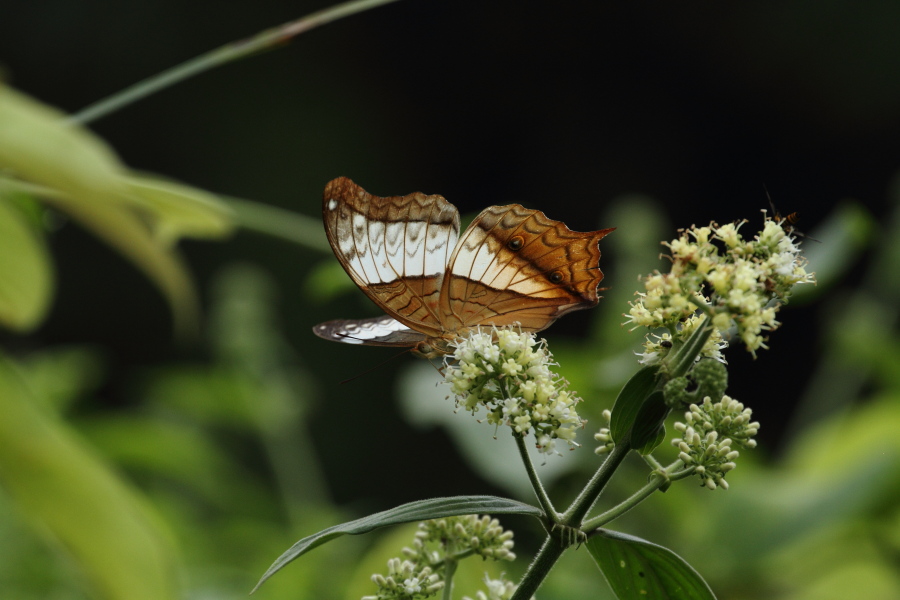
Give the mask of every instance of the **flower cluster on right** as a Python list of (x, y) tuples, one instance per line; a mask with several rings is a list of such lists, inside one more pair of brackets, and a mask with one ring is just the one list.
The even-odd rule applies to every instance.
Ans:
[(676, 422), (674, 427), (683, 436), (672, 440), (672, 444), (679, 449), (679, 457), (686, 466), (693, 466), (703, 485), (712, 490), (718, 487), (727, 489), (728, 485), (725, 479), (725, 474), (736, 466), (734, 461), (740, 454), (733, 446), (753, 448), (757, 445), (753, 438), (758, 432), (760, 424), (751, 420), (752, 410), (724, 394), (720, 401), (713, 403), (708, 396), (701, 405), (691, 404), (685, 416), (686, 423)]
[[(727, 372), (722, 351), (727, 345), (726, 339), (738, 339), (754, 357), (757, 349), (766, 348), (766, 333), (781, 325), (776, 319), (777, 311), (788, 301), (794, 284), (815, 283), (814, 274), (806, 271), (806, 259), (801, 255), (797, 238), (784, 222), (766, 216), (761, 231), (746, 240), (738, 231), (747, 221), (719, 226), (715, 223), (702, 227), (693, 226), (680, 232), (679, 237), (666, 243), (672, 265), (668, 273), (656, 271), (643, 279), (644, 287), (626, 315), (628, 324), (649, 329), (640, 358), (643, 365), (657, 369), (657, 385), (668, 409), (687, 409), (685, 420), (674, 425), (679, 437), (672, 440), (682, 464), (700, 478), (702, 485), (710, 489), (727, 489), (726, 474), (734, 468), (739, 448), (753, 448), (760, 424), (751, 420), (752, 411), (726, 394)], [(602, 428), (594, 437), (601, 445), (595, 450), (599, 455), (611, 452), (615, 445), (609, 428)], [(609, 411), (603, 415), (609, 421)]]
[(753, 355), (760, 348), (766, 348), (764, 332), (777, 328), (780, 324), (775, 317), (780, 306), (787, 301), (794, 284), (815, 282), (814, 275), (805, 270), (806, 260), (801, 256), (798, 241), (777, 222), (767, 217), (762, 231), (750, 239), (744, 239), (738, 230), (746, 222), (688, 228), (676, 239), (664, 244), (669, 250), (672, 267), (669, 273), (655, 272), (644, 279), (645, 291), (638, 293), (639, 298), (631, 304), (627, 322), (637, 327), (669, 330), (662, 335), (646, 341), (641, 363), (653, 364), (661, 359), (674, 342), (686, 340), (703, 316), (697, 310), (711, 318), (716, 330), (707, 343), (701, 355), (722, 360), (721, 350), (725, 345), (721, 334), (734, 327), (736, 335)]

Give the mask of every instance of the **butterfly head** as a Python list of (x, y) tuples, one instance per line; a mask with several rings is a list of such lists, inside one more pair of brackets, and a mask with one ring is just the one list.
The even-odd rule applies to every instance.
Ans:
[(417, 343), (411, 350), (412, 354), (425, 359), (430, 360), (443, 357), (448, 354), (452, 354), (453, 351), (449, 344), (446, 340), (439, 338), (430, 338)]

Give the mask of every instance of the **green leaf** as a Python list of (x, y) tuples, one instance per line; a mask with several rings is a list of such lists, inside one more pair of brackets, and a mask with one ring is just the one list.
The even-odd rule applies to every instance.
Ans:
[(44, 238), (27, 223), (25, 217), (0, 194), (0, 324), (13, 330), (23, 332), (31, 330), (42, 322), (47, 313), (52, 298), (54, 285), (52, 267)]
[(127, 176), (125, 180), (130, 192), (128, 199), (139, 207), (151, 213), (155, 218), (155, 225), (156, 234), (165, 245), (171, 245), (182, 237), (203, 238), (212, 239), (225, 237), (231, 233), (235, 224), (234, 212), (215, 195), (197, 188), (148, 174)]
[(658, 367), (652, 366), (639, 370), (625, 385), (620, 392), (615, 402), (612, 412), (610, 429), (613, 441), (618, 445), (629, 443), (629, 438), (633, 426), (643, 403), (657, 387), (657, 373)]
[[(812, 233), (812, 237), (822, 242), (818, 243), (800, 237), (802, 253), (810, 262), (805, 270), (816, 273), (816, 286), (798, 285), (792, 289), (790, 300), (791, 304), (821, 295), (840, 282), (858, 260), (861, 253), (879, 239), (879, 235), (873, 233), (879, 225), (866, 207), (856, 202), (843, 201), (830, 213), (822, 224)], [(885, 239), (889, 239), (889, 234), (883, 233)]]
[(662, 391), (655, 391), (642, 404), (635, 419), (630, 440), (631, 446), (644, 456), (652, 451), (663, 439), (665, 432), (664, 421), (670, 411), (664, 400), (664, 395)]
[(141, 269), (162, 291), (174, 312), (176, 329), (185, 334), (196, 327), (198, 304), (190, 277), (179, 257), (155, 235), (147, 211), (134, 210), (134, 190), (129, 187), (128, 172), (108, 145), (88, 130), (67, 123), (62, 113), (0, 84), (0, 172), (6, 171), (21, 180), (24, 186), (47, 190), (39, 195), (41, 200), (64, 212), (114, 248)]
[(150, 512), (146, 500), (50, 411), (43, 408), (12, 363), (0, 356), (0, 462), (0, 480), (4, 493), (14, 499), (21, 512), (36, 524), (38, 531), (54, 539), (56, 548), (63, 548), (77, 566), (92, 589), (90, 596), (105, 600), (162, 600), (179, 598), (175, 549), (171, 545), (170, 533), (164, 529), (158, 516)]
[(608, 530), (597, 530), (589, 538), (585, 545), (619, 600), (714, 600), (715, 596), (704, 580), (687, 562), (670, 550), (634, 536)]
[(356, 291), (357, 287), (339, 262), (331, 259), (320, 262), (312, 267), (304, 283), (304, 291), (310, 300), (319, 304), (325, 304), (350, 291)]
[(23, 179), (58, 190), (63, 190), (75, 197), (107, 202), (115, 201), (124, 190), (121, 178), (123, 168), (115, 154), (106, 143), (86, 129), (67, 124), (63, 113), (10, 88), (0, 84), (0, 167)]
[(290, 562), (307, 552), (336, 538), (346, 535), (356, 535), (370, 532), (383, 527), (450, 516), (476, 514), (522, 514), (541, 518), (543, 513), (539, 508), (513, 500), (491, 496), (458, 496), (430, 499), (408, 503), (397, 507), (349, 522), (331, 527), (300, 540), (278, 558), (263, 575), (253, 591), (257, 589), (270, 577)]

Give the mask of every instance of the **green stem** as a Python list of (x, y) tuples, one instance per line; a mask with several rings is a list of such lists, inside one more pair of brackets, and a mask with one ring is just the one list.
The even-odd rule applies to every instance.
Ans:
[(650, 467), (654, 471), (663, 469), (662, 465), (650, 454), (646, 454), (641, 456), (642, 458)]
[(458, 565), (457, 560), (446, 560), (443, 566), (444, 570), (444, 586), (442, 592), (442, 600), (452, 600), (453, 578)]
[(97, 102), (70, 116), (69, 121), (76, 124), (84, 124), (105, 116), (125, 106), (195, 75), (219, 66), (285, 43), (295, 36), (314, 28), (344, 17), (397, 0), (354, 0), (313, 13), (302, 18), (262, 32), (251, 38), (227, 44), (135, 84), (111, 96)]
[(580, 527), (581, 522), (631, 448), (626, 445), (616, 445), (603, 463), (561, 518), (561, 523), (568, 526)]
[(311, 249), (330, 254), (331, 248), (323, 232), (321, 220), (257, 202), (227, 197), (219, 197), (223, 202), (234, 211), (236, 222), (243, 228), (286, 240), (306, 247)]
[(682, 470), (675, 470), (682, 465), (681, 461), (677, 461), (667, 469), (653, 473), (648, 483), (623, 502), (598, 516), (583, 522), (582, 530), (586, 533), (614, 520), (633, 508), (656, 491), (671, 482), (687, 476), (694, 472), (694, 468), (690, 467)]
[(558, 522), (559, 516), (537, 474), (528, 452), (527, 445), (523, 436), (512, 433), (530, 481), (541, 507), (548, 518), (554, 523)]
[(680, 377), (686, 374), (693, 365), (697, 357), (700, 353), (714, 330), (710, 316), (706, 315), (703, 320), (680, 349), (666, 360), (666, 364), (665, 368), (670, 378)]
[(548, 535), (538, 553), (533, 560), (510, 600), (530, 600), (557, 561), (565, 550), (566, 546), (553, 536)]

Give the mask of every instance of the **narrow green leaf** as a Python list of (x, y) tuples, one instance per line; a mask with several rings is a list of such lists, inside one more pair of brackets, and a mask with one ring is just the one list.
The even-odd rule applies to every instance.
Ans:
[(66, 123), (63, 113), (0, 84), (0, 171), (5, 171), (29, 184), (50, 190), (40, 199), (66, 213), (109, 244), (141, 269), (163, 292), (175, 315), (176, 327), (182, 334), (189, 333), (196, 327), (197, 299), (188, 273), (177, 255), (157, 237), (147, 219), (147, 211), (134, 210), (134, 190), (129, 188), (128, 172), (110, 147), (101, 139), (86, 129)]
[(714, 600), (715, 596), (704, 580), (686, 561), (670, 550), (634, 536), (608, 530), (597, 530), (587, 540), (586, 547), (619, 600)]
[(170, 245), (184, 237), (216, 239), (229, 235), (235, 226), (233, 211), (215, 195), (200, 189), (149, 174), (139, 174), (126, 177), (125, 181), (131, 193), (127, 196), (128, 200), (149, 212), (155, 217), (154, 227), (157, 235), (166, 245)]
[(63, 113), (10, 88), (0, 84), (0, 169), (30, 182), (65, 191), (72, 196), (99, 202), (114, 202), (124, 190), (121, 178), (123, 167), (110, 147), (102, 140), (86, 129), (67, 124)]
[(102, 460), (54, 414), (48, 410), (34, 397), (14, 364), (0, 356), (0, 462), (0, 485), (41, 533), (55, 539), (57, 548), (63, 548), (83, 575), (91, 597), (106, 600), (163, 600), (179, 598), (176, 555), (170, 537), (158, 516), (149, 511), (149, 503), (112, 468)]
[(544, 514), (539, 508), (513, 500), (491, 496), (457, 496), (431, 499), (413, 502), (326, 529), (300, 540), (278, 558), (263, 575), (253, 591), (257, 589), (270, 577), (290, 562), (312, 549), (343, 535), (356, 535), (370, 532), (383, 527), (450, 516), (474, 514), (522, 514), (540, 518)]
[(18, 331), (29, 331), (43, 321), (49, 307), (53, 292), (53, 275), (51, 263), (44, 238), (27, 223), (23, 215), (0, 194), (0, 325)]
[(641, 407), (650, 394), (656, 389), (657, 381), (657, 367), (651, 366), (639, 370), (625, 385), (620, 392), (615, 402), (612, 412), (610, 428), (613, 440), (616, 444), (620, 445), (628, 442), (628, 438)]
[(650, 452), (661, 442), (665, 432), (664, 421), (670, 411), (669, 407), (665, 404), (664, 396), (662, 391), (655, 391), (642, 404), (635, 419), (630, 440), (632, 447), (644, 455)]

